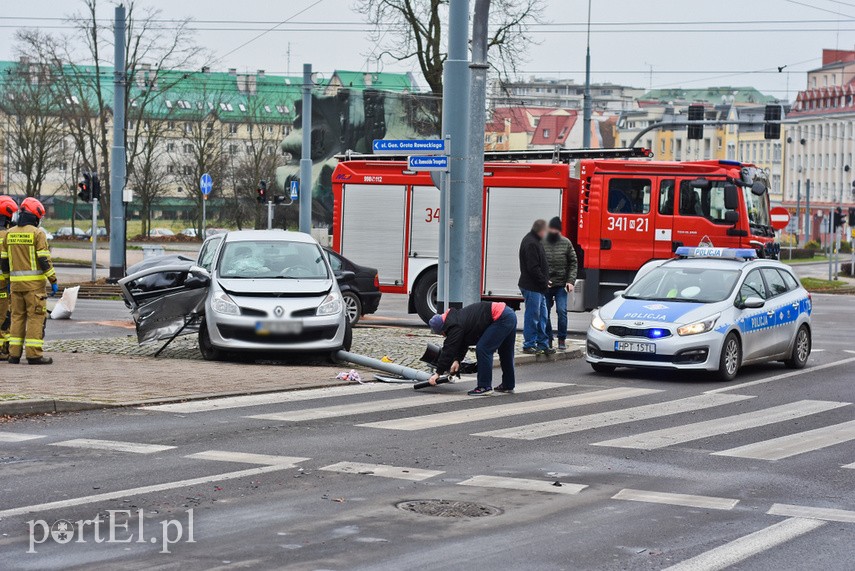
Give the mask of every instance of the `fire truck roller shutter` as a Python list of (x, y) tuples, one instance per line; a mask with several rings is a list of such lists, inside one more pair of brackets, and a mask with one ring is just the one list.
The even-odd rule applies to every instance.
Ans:
[(433, 186), (414, 186), (411, 201), (410, 247), (409, 256), (420, 258), (438, 258), (438, 248), (440, 224), (439, 218), (440, 198), (440, 190)]
[(402, 185), (354, 185), (344, 185), (342, 204), (341, 254), (357, 263), (377, 268), (381, 285), (398, 285), (403, 284), (406, 204), (406, 187)]
[(486, 229), (486, 242), (484, 254), (484, 265), (483, 294), (492, 297), (519, 297), (520, 293), (518, 285), (519, 275), (518, 255), (520, 242), (526, 233), (530, 231), (533, 222), (537, 219), (549, 220), (555, 216), (561, 216), (562, 190), (557, 188), (519, 188), (495, 187), (487, 189), (487, 207), (485, 219)]

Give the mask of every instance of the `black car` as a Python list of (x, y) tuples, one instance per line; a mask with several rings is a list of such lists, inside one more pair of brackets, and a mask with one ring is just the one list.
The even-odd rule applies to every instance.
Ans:
[(345, 305), (345, 310), (351, 325), (355, 325), (363, 315), (375, 313), (378, 308), (381, 296), (379, 285), (379, 277), (377, 269), (363, 266), (356, 264), (339, 254), (328, 249), (324, 249), (328, 252), (330, 264), (334, 272), (348, 271), (355, 273), (355, 278), (344, 283), (339, 283)]

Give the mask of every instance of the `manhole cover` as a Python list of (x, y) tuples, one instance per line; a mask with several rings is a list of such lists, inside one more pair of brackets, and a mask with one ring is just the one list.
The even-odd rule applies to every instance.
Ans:
[(432, 499), (433, 500), (411, 500), (398, 503), (396, 507), (402, 510), (424, 515), (453, 518), (469, 518), (491, 516), (498, 515), (502, 513), (501, 509), (492, 506), (470, 502)]

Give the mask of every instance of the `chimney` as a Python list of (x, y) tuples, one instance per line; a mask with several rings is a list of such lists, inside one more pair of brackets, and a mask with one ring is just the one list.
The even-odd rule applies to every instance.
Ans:
[(265, 71), (264, 69), (261, 69), (257, 70), (257, 77), (260, 78), (264, 78), (265, 76)]
[(201, 68), (201, 72), (204, 73), (210, 73), (210, 66), (204, 66)]
[(228, 70), (228, 74), (232, 76), (236, 76), (237, 75), (237, 71), (236, 68), (229, 68)]

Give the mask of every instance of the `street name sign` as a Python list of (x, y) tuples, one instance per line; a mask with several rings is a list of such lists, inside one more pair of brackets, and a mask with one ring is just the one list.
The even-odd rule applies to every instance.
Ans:
[(449, 171), (449, 157), (444, 155), (434, 156), (417, 155), (415, 156), (408, 156), (408, 169), (414, 171)]
[(444, 154), (448, 152), (445, 139), (407, 140), (396, 140), (374, 139), (372, 148), (374, 153), (399, 154), (405, 153), (410, 154), (432, 155), (439, 154)]

